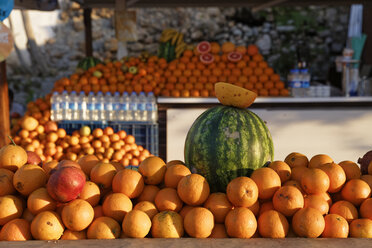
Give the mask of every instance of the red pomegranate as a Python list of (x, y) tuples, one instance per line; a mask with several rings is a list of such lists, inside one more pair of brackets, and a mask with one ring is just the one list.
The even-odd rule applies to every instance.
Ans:
[(50, 196), (57, 201), (62, 203), (71, 201), (77, 198), (81, 192), (85, 184), (86, 178), (84, 172), (80, 169), (70, 166), (65, 166), (67, 167), (62, 167), (54, 171), (51, 175), (48, 181), (47, 186), (47, 190)]
[(81, 166), (76, 162), (69, 160), (63, 160), (59, 162), (57, 166), (57, 169), (64, 167), (75, 167), (79, 169), (81, 169)]
[(44, 124), (44, 128), (46, 133), (52, 132), (56, 132), (58, 130), (58, 126), (56, 122), (52, 121), (49, 121)]
[(27, 164), (32, 164), (42, 166), (42, 161), (39, 155), (34, 152), (30, 151), (26, 151), (27, 155)]

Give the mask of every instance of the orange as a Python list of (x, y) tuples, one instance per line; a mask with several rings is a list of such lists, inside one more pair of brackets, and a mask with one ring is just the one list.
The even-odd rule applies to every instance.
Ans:
[(360, 216), (363, 218), (367, 218), (372, 220), (372, 198), (367, 198), (369, 199), (364, 200), (360, 207), (359, 213), (360, 211)]
[(39, 166), (38, 165), (26, 164), (18, 169), (15, 173), (13, 179), (13, 185), (17, 191), (26, 196), (30, 194), (35, 190), (45, 185), (47, 180), (46, 174), (44, 170)]
[(142, 175), (146, 184), (156, 185), (163, 181), (164, 175), (166, 170), (166, 166), (164, 161), (160, 158), (155, 156), (151, 156), (142, 161), (138, 168), (138, 170)]
[(23, 205), (21, 199), (15, 196), (11, 195), (0, 196), (0, 227), (13, 219), (14, 219), (18, 218), (22, 216), (23, 209)]
[(314, 194), (312, 195), (316, 195), (321, 197), (328, 203), (329, 207), (332, 205), (332, 199), (329, 193), (325, 192), (322, 193)]
[(265, 238), (285, 238), (288, 232), (289, 226), (288, 222), (285, 216), (279, 212), (274, 210), (269, 210), (264, 212), (259, 216), (258, 221), (258, 230), (261, 236)]
[(358, 211), (355, 206), (351, 203), (347, 201), (342, 200), (334, 203), (331, 207), (329, 213), (333, 214), (337, 214), (341, 216), (346, 219), (349, 223), (353, 220), (358, 218)]
[(252, 173), (251, 178), (256, 184), (258, 188), (258, 198), (263, 199), (270, 199), (279, 188), (280, 188), (281, 184), (280, 178), (278, 174), (272, 169), (270, 168), (264, 167), (256, 170)]
[(235, 45), (231, 42), (226, 42), (222, 45), (221, 49), (223, 53), (229, 53), (234, 51), (235, 49)]
[(30, 212), (34, 215), (47, 210), (53, 211), (56, 209), (57, 205), (54, 199), (50, 197), (45, 187), (42, 187), (32, 192), (29, 196), (27, 200), (27, 207)]
[(338, 164), (343, 168), (343, 169), (345, 173), (346, 177), (346, 181), (348, 181), (352, 179), (359, 179), (361, 175), (361, 171), (358, 165), (355, 163), (351, 161), (343, 161)]
[(372, 190), (372, 175), (363, 175), (359, 178), (364, 181), (370, 186), (371, 190)]
[(99, 162), (91, 169), (90, 176), (90, 180), (95, 183), (101, 188), (99, 189), (106, 189), (111, 188), (111, 186), (113, 179), (116, 174), (116, 169), (113, 165), (109, 163)]
[(203, 207), (196, 207), (192, 209), (186, 214), (184, 221), (184, 226), (185, 230), (189, 236), (196, 238), (206, 238), (211, 235), (214, 225), (214, 217), (211, 211)]
[(251, 206), (247, 208), (250, 209), (255, 216), (258, 216), (260, 208), (260, 203), (261, 202), (257, 201)]
[(330, 185), (328, 191), (328, 192), (333, 193), (340, 191), (346, 180), (346, 175), (342, 167), (335, 163), (329, 163), (319, 166), (318, 168), (324, 171), (328, 176), (330, 180)]
[(136, 204), (133, 209), (138, 210), (140, 210), (146, 213), (149, 217), (151, 220), (158, 212), (158, 211), (154, 203), (147, 201), (141, 201)]
[(133, 210), (129, 212), (128, 212), (125, 217), (122, 223), (122, 229), (124, 233), (127, 237), (136, 238), (143, 238), (149, 233), (151, 226), (151, 220), (148, 215), (144, 212), (139, 210)]
[(172, 211), (179, 212), (182, 208), (183, 203), (177, 193), (176, 189), (172, 188), (162, 188), (157, 194), (155, 198), (155, 204), (158, 210), (161, 211)]
[(274, 161), (269, 164), (269, 168), (273, 169), (279, 176), (282, 184), (287, 181), (291, 178), (291, 169), (289, 165), (285, 162), (281, 161)]
[(103, 212), (102, 206), (100, 205), (98, 205), (93, 208), (94, 210), (94, 219), (95, 219), (104, 215)]
[(191, 171), (185, 166), (181, 164), (175, 164), (175, 165), (168, 167), (165, 173), (164, 178), (164, 183), (166, 187), (175, 188), (177, 188), (177, 186), (179, 182), (183, 177), (188, 175), (191, 174)]
[(30, 228), (30, 224), (27, 220), (21, 219), (13, 219), (3, 226), (3, 227), (0, 232), (0, 241), (20, 241), (31, 240), (32, 238)]
[(182, 178), (179, 182), (177, 188), (177, 192), (182, 201), (189, 205), (193, 206), (197, 206), (203, 204), (207, 199), (209, 195), (210, 191), (209, 185), (205, 178), (202, 176), (198, 174), (191, 174)]
[(300, 190), (300, 192), (304, 195), (305, 193), (302, 188), (301, 185), (302, 184), (298, 181), (294, 180), (290, 180), (286, 182), (281, 186), (293, 186)]
[(321, 236), (324, 238), (347, 238), (349, 233), (349, 226), (347, 221), (341, 216), (337, 214), (329, 214), (324, 217), (325, 225), (325, 227), (323, 232)]
[(256, 184), (255, 181), (250, 178), (246, 177), (238, 177), (234, 179), (227, 185), (226, 193), (227, 191), (227, 197), (232, 204), (236, 207), (249, 207), (251, 206), (257, 201), (259, 193), (259, 189)]
[(328, 176), (323, 170), (315, 168), (314, 168), (307, 170), (307, 171), (301, 178), (301, 185), (305, 192), (309, 194), (315, 194), (325, 192), (329, 189), (330, 184), (330, 180)]
[(36, 215), (31, 224), (31, 233), (34, 239), (41, 240), (58, 240), (62, 235), (64, 231), (64, 227), (61, 218), (56, 212), (50, 211), (44, 211)]
[(364, 181), (360, 179), (352, 179), (347, 182), (343, 188), (342, 187), (341, 194), (342, 198), (352, 203), (356, 206), (359, 206), (363, 201), (371, 196), (371, 189), (369, 185)]
[(183, 219), (184, 219), (186, 215), (190, 210), (194, 208), (194, 206), (184, 205), (180, 212), (179, 213)]
[(229, 201), (225, 193), (223, 193), (217, 192), (219, 193), (214, 193), (210, 194), (207, 200), (204, 204), (203, 206), (212, 212), (214, 219), (215, 223), (224, 223), (225, 219), (226, 216), (233, 206), (232, 205)]
[(322, 196), (318, 195), (307, 195), (305, 196), (304, 197), (304, 208), (309, 207), (319, 210), (323, 216), (324, 215), (327, 214), (329, 210), (329, 205), (328, 203)]
[(211, 51), (209, 51), (213, 54), (219, 54), (219, 53), (221, 49), (220, 45), (216, 42), (212, 42), (210, 43), (211, 47)]
[[(99, 161), (97, 157), (94, 155), (86, 155), (82, 157), (76, 162), (78, 162), (81, 168), (87, 176), (89, 176), (92, 169)], [(97, 141), (99, 141), (98, 139)]]
[(104, 215), (112, 218), (119, 222), (121, 222), (124, 218), (127, 213), (132, 210), (133, 206), (133, 205), (131, 201), (125, 194), (121, 193), (110, 193), (104, 200), (102, 206), (102, 208)]
[(147, 201), (152, 202), (154, 203), (156, 195), (160, 189), (157, 186), (153, 185), (145, 185), (142, 192), (137, 199), (137, 201)]
[(223, 225), (225, 224), (215, 224), (211, 234), (208, 238), (228, 238), (228, 237), (225, 226)]
[(307, 167), (300, 166), (296, 167), (293, 167), (291, 170), (291, 180), (298, 181), (296, 182), (301, 182), (302, 176), (307, 173), (307, 171), (310, 169)]
[(350, 225), (350, 237), (357, 238), (372, 238), (372, 220), (368, 219), (355, 219), (357, 220), (353, 220)]
[(273, 201), (273, 205), (275, 209), (283, 214), (288, 217), (293, 216), (299, 209), (303, 208), (304, 204), (304, 198), (302, 194), (299, 189), (293, 186), (283, 186), (276, 192), (275, 193), (272, 200)]
[(250, 210), (246, 208), (239, 207), (231, 210), (227, 215), (225, 221), (225, 225), (227, 233), (229, 237), (236, 238), (251, 238), (254, 234), (256, 232), (257, 226), (257, 222), (255, 217), (251, 210)]
[(303, 208), (301, 209), (295, 213), (292, 219), (292, 227), (294, 231), (297, 235), (301, 237), (314, 238), (318, 237), (322, 234), (325, 227), (325, 222), (323, 216), (320, 212), (319, 210), (312, 208)]
[(247, 49), (247, 53), (249, 56), (253, 56), (259, 53), (259, 50), (257, 46), (252, 44), (250, 45), (248, 45)]
[(307, 167), (309, 162), (308, 158), (304, 155), (300, 153), (296, 152), (293, 152), (286, 156), (285, 160), (283, 161), (286, 162), (291, 168), (298, 167)]
[(89, 181), (87, 181), (84, 186), (78, 198), (87, 201), (93, 207), (94, 207), (99, 204), (100, 198), (100, 190), (98, 186), (98, 185), (93, 182)]
[(182, 237), (184, 233), (183, 220), (181, 216), (177, 213), (172, 211), (162, 211), (154, 216), (152, 220), (152, 224), (151, 233), (153, 238), (178, 238)]
[(87, 230), (87, 238), (90, 239), (115, 239), (119, 237), (121, 232), (121, 229), (119, 223), (110, 217), (103, 216), (94, 220)]
[(268, 202), (263, 202), (260, 206), (258, 216), (259, 216), (264, 212), (270, 210), (275, 210), (273, 204), (273, 202), (271, 201), (266, 201)]
[(329, 163), (333, 163), (333, 159), (327, 155), (325, 154), (316, 154), (318, 155), (314, 155), (310, 160), (308, 166), (310, 168), (317, 168), (322, 165), (325, 164)]
[(23, 212), (22, 217), (22, 219), (24, 219), (31, 223), (34, 217), (36, 217), (29, 211), (30, 210), (26, 208)]
[(61, 240), (79, 240), (86, 239), (87, 237), (86, 230), (80, 231), (72, 231), (66, 228), (61, 238)]
[(63, 222), (66, 227), (67, 228), (73, 231), (81, 231), (88, 227), (91, 223), (93, 220), (94, 216), (94, 212), (93, 208), (87, 201), (80, 199), (75, 199), (67, 204), (63, 207), (61, 216)]
[(0, 196), (14, 194), (16, 191), (12, 183), (13, 181), (13, 179), (14, 173), (10, 170), (2, 168), (0, 168)]
[(126, 195), (130, 198), (130, 199), (138, 197), (142, 192), (144, 187), (144, 180), (142, 176), (139, 172), (129, 169), (125, 169), (118, 172), (113, 179), (112, 184), (113, 193), (114, 192), (122, 193)]

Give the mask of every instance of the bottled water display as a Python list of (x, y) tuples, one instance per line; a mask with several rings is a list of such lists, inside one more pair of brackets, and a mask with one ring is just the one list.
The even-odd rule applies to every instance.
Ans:
[(53, 121), (59, 121), (63, 120), (72, 121), (118, 121), (139, 122), (156, 123), (158, 118), (158, 110), (156, 100), (156, 98), (152, 92), (148, 93), (147, 95), (143, 92), (137, 95), (134, 91), (130, 96), (126, 91), (121, 96), (119, 92), (112, 94), (109, 92), (104, 95), (101, 91), (96, 94), (90, 92), (87, 96), (83, 91), (78, 93), (74, 91), (70, 93), (63, 91), (62, 94), (54, 92), (51, 98), (51, 117)]

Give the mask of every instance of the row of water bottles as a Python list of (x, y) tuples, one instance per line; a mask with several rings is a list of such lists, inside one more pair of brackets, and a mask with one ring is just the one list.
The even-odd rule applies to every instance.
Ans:
[(138, 95), (134, 92), (129, 95), (126, 91), (122, 95), (118, 92), (112, 95), (109, 91), (105, 94), (99, 91), (96, 95), (92, 92), (90, 92), (87, 97), (84, 92), (76, 93), (78, 92), (73, 91), (69, 94), (66, 90), (61, 93), (54, 92), (51, 99), (51, 118), (55, 121), (66, 120), (71, 121), (121, 121), (144, 122), (149, 122), (153, 123), (157, 122), (158, 114), (156, 99), (153, 93), (151, 92), (146, 95), (143, 91)]

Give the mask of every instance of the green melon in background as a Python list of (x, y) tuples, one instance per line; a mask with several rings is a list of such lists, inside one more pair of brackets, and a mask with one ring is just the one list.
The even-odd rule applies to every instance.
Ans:
[(218, 106), (207, 110), (197, 118), (188, 132), (185, 143), (185, 162), (192, 172), (200, 174), (206, 178), (210, 185), (211, 191), (216, 192), (216, 191), (225, 192), (227, 184), (233, 179), (240, 176), (249, 176), (254, 170), (262, 167), (269, 161), (273, 161), (274, 150), (271, 135), (265, 123), (255, 114), (249, 110), (226, 106)]

